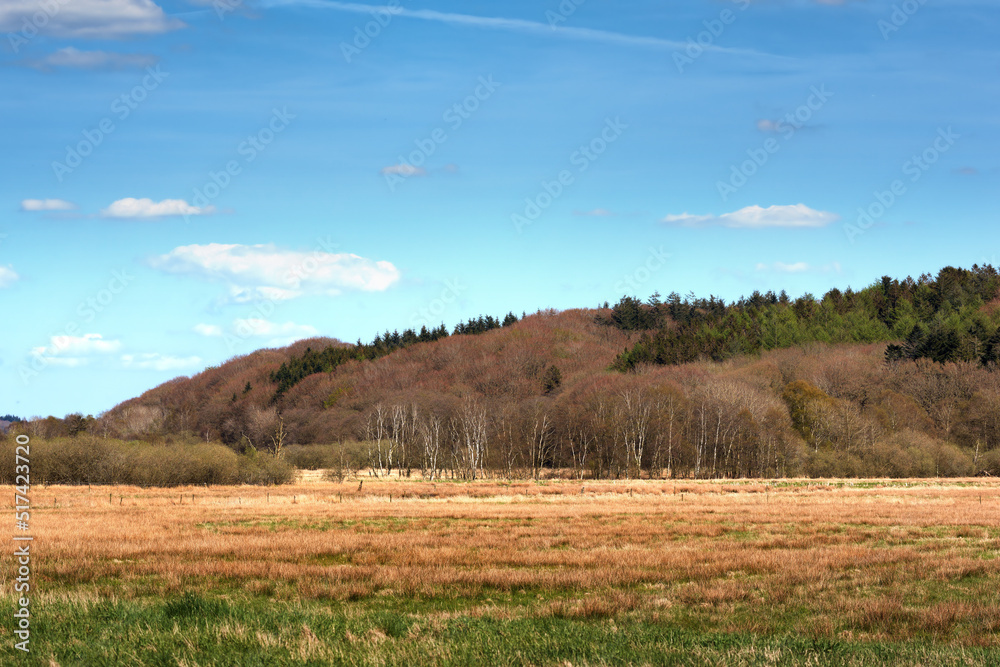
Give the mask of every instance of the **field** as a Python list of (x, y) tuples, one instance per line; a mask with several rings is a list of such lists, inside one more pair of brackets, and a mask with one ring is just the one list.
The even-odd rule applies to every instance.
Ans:
[(385, 665), (474, 664), (588, 665), (614, 664), (841, 665), (881, 664), (1000, 665), (1000, 483), (992, 480), (801, 480), (728, 482), (618, 481), (471, 482), (358, 479), (327, 483), (314, 474), (291, 485), (174, 488), (55, 486), (33, 488), (31, 654), (13, 649), (14, 548), (5, 548), (0, 563), (5, 618), (0, 663), (51, 665)]

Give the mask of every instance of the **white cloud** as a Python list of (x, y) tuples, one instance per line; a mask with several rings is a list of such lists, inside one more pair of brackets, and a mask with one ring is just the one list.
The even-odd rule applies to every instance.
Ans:
[(162, 8), (150, 0), (51, 0), (47, 3), (36, 0), (4, 0), (0, 7), (0, 31), (13, 33), (16, 37), (25, 26), (43, 33), (63, 37), (72, 37), (92, 39), (112, 39), (138, 35), (156, 34), (183, 27), (184, 23), (165, 14)]
[(385, 167), (380, 170), (380, 174), (385, 175), (398, 175), (406, 177), (415, 176), (423, 176), (427, 175), (427, 171), (425, 169), (404, 163)]
[(838, 261), (825, 265), (819, 266), (811, 265), (806, 262), (783, 263), (779, 261), (771, 264), (759, 263), (755, 267), (758, 272), (769, 271), (784, 273), (802, 273), (807, 272), (830, 273), (841, 273), (841, 267)]
[(661, 221), (665, 223), (687, 226), (697, 226), (710, 223), (717, 220), (716, 216), (706, 215), (695, 215), (685, 212), (681, 214), (667, 214)]
[(121, 356), (121, 360), (124, 367), (128, 369), (165, 371), (196, 367), (202, 364), (201, 358), (196, 356), (184, 357), (175, 357), (158, 353), (142, 353), (138, 354), (126, 354)]
[(264, 286), (245, 287), (234, 285), (230, 285), (229, 290), (229, 301), (236, 303), (249, 303), (261, 301), (282, 301), (296, 298), (303, 295), (302, 291), (297, 290), (293, 290)]
[(787, 273), (796, 273), (808, 271), (810, 267), (806, 262), (797, 262), (789, 264), (781, 262), (775, 262), (774, 264), (770, 265), (759, 263), (755, 266), (757, 271), (763, 271), (772, 270)]
[(51, 336), (49, 346), (42, 346), (33, 348), (30, 354), (40, 358), (48, 364), (73, 367), (87, 364), (92, 356), (117, 352), (121, 346), (120, 340), (105, 340), (101, 334), (89, 333), (81, 336)]
[(106, 217), (125, 218), (141, 218), (200, 215), (208, 214), (214, 212), (214, 206), (198, 207), (190, 205), (186, 201), (178, 199), (166, 199), (159, 202), (155, 202), (148, 198), (137, 199), (133, 198), (124, 198), (114, 202), (106, 208), (101, 210), (101, 215)]
[(66, 47), (38, 60), (26, 60), (23, 64), (43, 70), (54, 68), (106, 69), (146, 68), (158, 63), (158, 57), (148, 54), (120, 53), (101, 51), (82, 51), (72, 47)]
[(267, 346), (274, 347), (289, 345), (299, 340), (319, 336), (319, 332), (314, 326), (297, 324), (293, 322), (277, 323), (259, 318), (237, 318), (224, 330), (221, 326), (200, 323), (194, 327), (194, 331), (206, 337), (220, 337), (233, 336), (244, 340), (249, 338), (268, 339), (262, 343)]
[(41, 211), (64, 210), (71, 210), (76, 208), (76, 205), (71, 202), (59, 199), (24, 199), (21, 203), (21, 210), (26, 211)]
[(150, 258), (149, 263), (152, 267), (167, 273), (196, 276), (203, 279), (223, 281), (229, 285), (229, 301), (244, 302), (263, 299), (285, 300), (308, 294), (336, 295), (346, 290), (384, 291), (399, 280), (400, 273), (394, 265), (386, 261), (376, 261), (348, 253), (334, 253), (321, 250), (305, 252), (282, 249), (272, 245), (211, 244), (179, 246), (167, 254)]
[(233, 322), (234, 333), (242, 338), (254, 337), (261, 338), (267, 338), (266, 345), (271, 346), (285, 346), (300, 340), (317, 336), (319, 332), (316, 328), (309, 325), (301, 325), (290, 322), (280, 324), (257, 318), (249, 318), (245, 319), (238, 319)]
[(222, 327), (214, 325), (199, 323), (192, 329), (197, 333), (203, 336), (210, 337), (219, 337), (223, 335)]
[(678, 215), (666, 215), (661, 222), (693, 227), (720, 226), (731, 228), (814, 228), (823, 227), (838, 220), (839, 216), (833, 213), (812, 209), (802, 203), (794, 205), (775, 205), (765, 208), (755, 205), (717, 216), (709, 215), (694, 215), (686, 213)]
[(0, 288), (4, 288), (9, 286), (18, 280), (21, 277), (14, 271), (12, 265), (5, 266), (0, 266)]

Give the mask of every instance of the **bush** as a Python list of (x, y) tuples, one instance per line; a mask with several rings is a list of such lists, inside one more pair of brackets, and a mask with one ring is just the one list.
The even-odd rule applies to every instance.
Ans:
[(331, 468), (335, 466), (336, 460), (334, 445), (324, 445), (315, 444), (311, 445), (294, 445), (287, 447), (283, 450), (283, 458), (298, 469), (313, 470)]
[(239, 482), (244, 484), (261, 485), (281, 484), (290, 482), (294, 477), (294, 469), (291, 464), (284, 460), (267, 454), (261, 454), (251, 445), (243, 456), (239, 456)]
[(983, 474), (996, 477), (1000, 477), (1000, 449), (993, 449), (982, 454), (979, 459), (977, 474)]
[(808, 465), (809, 476), (816, 478), (830, 478), (859, 477), (863, 476), (864, 465), (858, 457), (845, 452), (826, 449), (821, 449), (810, 455)]
[[(255, 452), (242, 456), (222, 445), (213, 443), (185, 444), (152, 444), (135, 441), (123, 441), (83, 435), (77, 437), (46, 439), (32, 438), (30, 443), (31, 481), (35, 483), (158, 486), (256, 484), (281, 484), (292, 481), (294, 474), (290, 463)], [(12, 437), (0, 441), (0, 457), (13, 461), (16, 444)], [(11, 484), (15, 481), (14, 466), (0, 466), (0, 483)]]

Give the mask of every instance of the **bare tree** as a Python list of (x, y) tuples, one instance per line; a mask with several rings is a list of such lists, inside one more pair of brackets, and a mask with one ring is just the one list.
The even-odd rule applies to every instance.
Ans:
[(387, 444), (388, 432), (388, 412), (382, 403), (378, 403), (369, 414), (365, 426), (366, 439), (369, 443), (369, 460), (373, 472), (377, 477), (383, 470), (387, 476), (392, 464), (391, 449)]
[(546, 462), (550, 459), (555, 442), (552, 432), (552, 425), (547, 409), (537, 405), (531, 421), (530, 430), (527, 434), (528, 455), (533, 478), (537, 480), (541, 478), (541, 472)]
[(652, 408), (651, 402), (638, 389), (626, 389), (621, 394), (616, 422), (618, 429), (617, 435), (624, 448), (627, 458), (626, 474), (631, 476), (633, 468), (635, 477), (641, 477), (642, 462), (648, 438)]
[(460, 449), (460, 453), (464, 460), (465, 473), (469, 479), (474, 480), (478, 477), (482, 468), (488, 444), (487, 427), (487, 413), (485, 407), (472, 399), (467, 399), (463, 403), (456, 418), (452, 423), (455, 439)]
[(286, 436), (283, 419), (279, 415), (278, 419), (278, 423), (273, 435), (270, 436), (271, 444), (270, 451), (276, 458), (281, 456), (282, 450)]
[(423, 453), (423, 464), (422, 471), (423, 477), (429, 481), (433, 481), (438, 476), (438, 461), (441, 450), (441, 438), (443, 426), (443, 419), (434, 413), (428, 413), (426, 417), (419, 421), (418, 431), (422, 445)]

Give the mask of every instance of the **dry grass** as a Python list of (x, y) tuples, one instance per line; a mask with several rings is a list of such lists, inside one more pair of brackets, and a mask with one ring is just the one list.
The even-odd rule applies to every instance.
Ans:
[[(735, 483), (631, 481), (625, 482), (463, 483), (365, 479), (336, 484), (315, 477), (291, 486), (146, 489), (127, 487), (36, 487), (31, 495), (37, 588), (43, 598), (69, 600), (81, 605), (103, 598), (131, 599), (197, 590), (205, 593), (258, 595), (291, 600), (463, 599), (476, 613), (517, 614), (583, 619), (645, 614), (655, 618), (696, 620), (726, 630), (761, 632), (793, 630), (810, 636), (889, 639), (927, 637), (995, 647), (1000, 626), (1000, 606), (994, 593), (1000, 580), (1000, 483), (990, 480), (808, 481)], [(11, 597), (13, 562), (7, 553), (0, 560), (0, 591)], [(312, 630), (303, 626), (298, 650), (305, 657), (318, 649)], [(218, 632), (240, 635), (248, 628), (224, 626)], [(512, 607), (492, 604), (492, 598), (521, 601)]]

